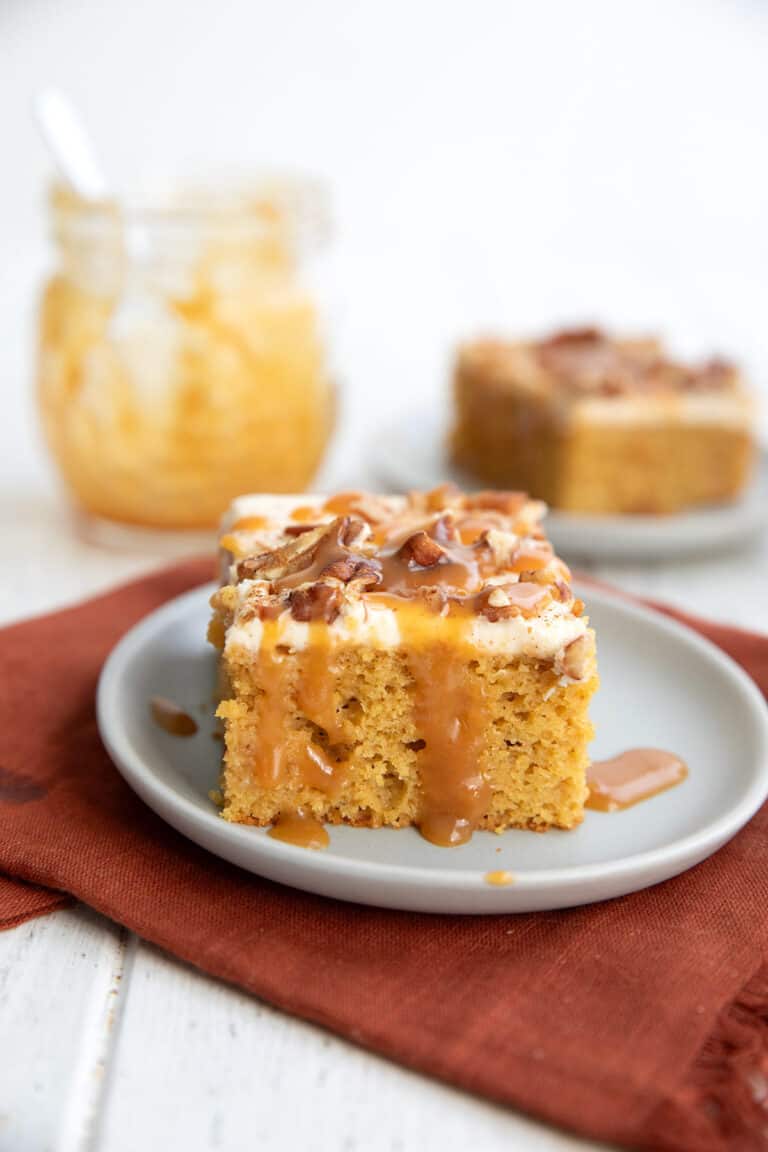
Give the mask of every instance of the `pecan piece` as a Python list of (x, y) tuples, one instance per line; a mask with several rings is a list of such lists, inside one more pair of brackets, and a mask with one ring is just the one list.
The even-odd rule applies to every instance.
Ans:
[(485, 530), (474, 545), (478, 550), (487, 549), (491, 552), (495, 565), (500, 568), (510, 567), (519, 544), (519, 538), (517, 534), (504, 531), (492, 527)]
[(590, 635), (582, 635), (569, 643), (565, 648), (558, 662), (559, 667), (557, 669), (560, 673), (575, 681), (580, 681), (586, 678), (587, 670), (593, 650), (592, 641)]
[(494, 623), (501, 619), (506, 619), (514, 615), (519, 615), (519, 608), (512, 604), (509, 597), (502, 587), (494, 586), (480, 594), (476, 601), (476, 608), (478, 613), (486, 618), (489, 622)]
[(333, 622), (339, 614), (343, 600), (341, 589), (332, 585), (318, 582), (303, 588), (297, 588), (291, 594), (289, 600), (291, 613), (296, 621), (306, 622), (323, 619), (328, 624)]
[(441, 561), (446, 554), (442, 546), (425, 532), (421, 530), (416, 532), (405, 541), (397, 553), (398, 558), (404, 561), (410, 566), (415, 566), (425, 568), (432, 567)]
[(345, 516), (342, 520), (339, 528), (338, 537), (339, 542), (348, 547), (358, 542), (370, 534), (370, 527), (367, 521), (358, 517), (352, 516)]
[(606, 337), (600, 329), (593, 327), (585, 326), (580, 328), (562, 329), (540, 343), (541, 348), (553, 347), (551, 348), (567, 347), (573, 345), (583, 345), (598, 344), (606, 342)]
[(338, 559), (324, 568), (320, 574), (320, 579), (335, 579), (345, 584), (355, 581), (367, 587), (371, 587), (379, 583), (381, 579), (381, 572), (379, 567), (370, 560), (351, 554), (346, 557)]
[(330, 531), (335, 529), (339, 521), (335, 521), (328, 525), (320, 525), (273, 550), (242, 560), (237, 567), (238, 580), (249, 579), (263, 580), (272, 582), (305, 569), (312, 563), (321, 542)]
[(445, 512), (434, 523), (432, 528), (433, 538), (439, 543), (446, 543), (458, 539), (459, 535), (454, 515), (450, 512)]

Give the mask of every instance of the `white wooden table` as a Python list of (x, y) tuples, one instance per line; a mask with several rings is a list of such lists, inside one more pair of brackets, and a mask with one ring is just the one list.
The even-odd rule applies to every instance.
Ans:
[[(445, 1152), (520, 1148), (547, 1152), (591, 1146), (530, 1120), (408, 1072), (193, 971), (79, 905), (0, 934), (0, 1152), (207, 1152), (211, 1150), (340, 1150)], [(70, 602), (154, 566), (150, 555), (107, 553), (80, 542), (48, 489), (0, 493), (0, 619), (9, 620)], [(696, 564), (594, 569), (600, 577), (712, 617), (768, 632), (768, 544), (749, 553)]]

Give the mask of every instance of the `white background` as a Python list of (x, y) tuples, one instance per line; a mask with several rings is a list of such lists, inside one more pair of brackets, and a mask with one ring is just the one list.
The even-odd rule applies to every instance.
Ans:
[[(58, 83), (79, 103), (115, 185), (128, 188), (179, 175), (288, 166), (315, 171), (331, 184), (339, 227), (337, 285), (344, 304), (338, 349), (352, 427), (442, 389), (450, 347), (460, 335), (488, 327), (525, 332), (563, 321), (596, 319), (637, 329), (661, 330), (682, 350), (730, 353), (743, 361), (758, 384), (768, 388), (768, 233), (764, 224), (768, 197), (768, 7), (759, 0), (540, 0), (321, 0), (0, 0), (0, 319), (0, 369), (4, 418), (0, 425), (0, 463), (12, 476), (40, 474), (40, 452), (29, 404), (32, 307), (47, 260), (42, 194), (50, 166), (30, 120), (30, 98), (40, 85)], [(343, 444), (346, 466), (356, 451), (351, 437)]]
[[(108, 554), (77, 541), (61, 508), (36, 432), (31, 386), (34, 306), (48, 260), (42, 200), (50, 165), (31, 125), (30, 98), (41, 85), (59, 84), (79, 103), (117, 187), (130, 189), (179, 175), (288, 166), (319, 173), (332, 187), (338, 224), (335, 288), (343, 304), (337, 356), (347, 388), (346, 419), (326, 476), (345, 483), (365, 479), (365, 444), (381, 422), (441, 394), (455, 339), (483, 328), (525, 332), (565, 321), (594, 321), (664, 332), (679, 350), (737, 356), (763, 391), (768, 390), (768, 238), (764, 224), (768, 193), (768, 5), (756, 0), (538, 0), (421, 0), (0, 0), (0, 618), (12, 618), (70, 600), (148, 566), (155, 557)], [(240, 1148), (330, 1150), (571, 1149), (576, 1143), (501, 1109), (448, 1090), (365, 1054), (190, 971), (93, 914), (76, 908), (0, 935), (0, 1152), (142, 1152)], [(694, 564), (598, 569), (600, 575), (704, 613), (768, 630), (768, 548)]]

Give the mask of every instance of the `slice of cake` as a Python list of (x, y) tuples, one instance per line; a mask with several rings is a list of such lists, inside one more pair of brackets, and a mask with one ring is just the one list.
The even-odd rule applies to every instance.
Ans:
[(720, 503), (735, 499), (747, 483), (754, 455), (752, 399), (735, 367), (715, 360), (698, 367), (687, 367), (668, 358), (657, 341), (613, 339), (594, 329), (566, 331), (538, 343), (480, 341), (461, 348), (455, 372), (455, 422), (451, 444), (454, 459), (485, 483), (510, 485), (534, 491), (555, 508), (586, 513), (670, 513), (692, 506)]
[(371, 827), (417, 825), (428, 840), (445, 845), (465, 842), (475, 829), (572, 827), (581, 822), (586, 794), (587, 745), (593, 733), (586, 710), (597, 683), (594, 636), (571, 589), (568, 569), (554, 554), (539, 524), (544, 507), (515, 492), (486, 492), (470, 496), (448, 487), (400, 498), (349, 492), (329, 499), (250, 496), (237, 500), (226, 518), (222, 540), (223, 584), (214, 596), (210, 640), (221, 649), (222, 701), (217, 712), (224, 722), (223, 816), (232, 821), (266, 826), (299, 813), (322, 821)]

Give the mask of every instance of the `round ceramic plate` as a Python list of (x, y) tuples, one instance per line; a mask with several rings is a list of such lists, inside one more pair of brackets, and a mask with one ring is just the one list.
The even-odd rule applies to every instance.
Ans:
[[(742, 499), (734, 504), (700, 509), (671, 516), (600, 516), (550, 512), (547, 517), (547, 532), (556, 549), (566, 558), (627, 560), (638, 559), (670, 559), (725, 550), (748, 542), (768, 526), (768, 460), (764, 454), (752, 485)], [(432, 488), (445, 481), (452, 481), (470, 491), (481, 486), (475, 478), (451, 463), (445, 450), (447, 427), (445, 419), (428, 410), (417, 410), (404, 419), (378, 433), (369, 446), (368, 463), (385, 489), (396, 492)]]
[[(659, 882), (694, 865), (718, 849), (750, 818), (768, 794), (768, 711), (754, 683), (715, 647), (669, 619), (588, 588), (579, 588), (597, 631), (602, 685), (592, 705), (597, 734), (592, 755), (606, 757), (633, 746), (657, 746), (680, 754), (690, 766), (690, 777), (680, 786), (619, 813), (587, 812), (584, 823), (575, 831), (476, 833), (468, 845), (439, 849), (413, 830), (330, 828), (330, 846), (324, 851), (307, 850), (268, 838), (265, 830), (224, 822), (208, 795), (217, 786), (221, 744), (212, 738), (215, 655), (204, 640), (211, 587), (202, 587), (166, 604), (125, 635), (103, 668), (98, 694), (98, 719), (102, 737), (119, 771), (144, 801), (177, 830), (215, 854), (261, 876), (330, 897), (405, 910), (464, 913), (517, 912), (571, 906), (617, 896)], [(200, 728), (194, 737), (175, 737), (158, 728), (150, 717), (149, 699), (154, 695), (167, 696), (197, 718)], [(514, 881), (507, 887), (490, 886), (484, 875), (498, 870), (510, 871)]]

